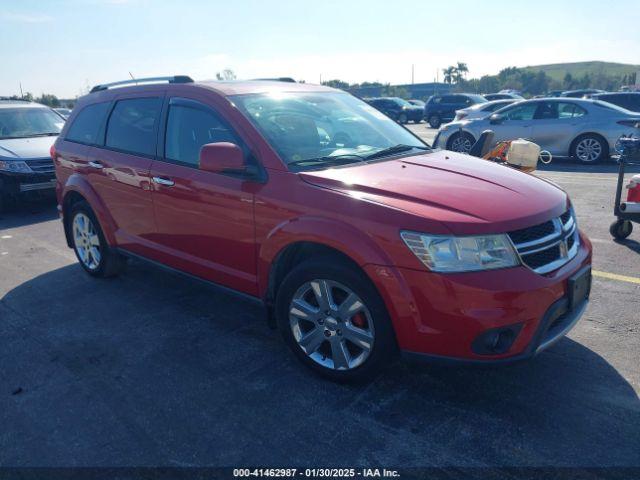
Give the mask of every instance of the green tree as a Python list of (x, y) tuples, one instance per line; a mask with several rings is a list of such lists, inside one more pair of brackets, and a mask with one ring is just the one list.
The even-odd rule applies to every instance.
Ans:
[(236, 76), (232, 69), (225, 69), (221, 72), (217, 72), (216, 75), (216, 79), (220, 81), (226, 81), (235, 80)]
[(457, 62), (457, 65), (453, 68), (455, 68), (455, 73), (454, 75), (456, 83), (460, 83), (463, 79), (466, 79), (466, 74), (469, 72), (468, 67), (466, 63), (461, 62)]
[(40, 97), (35, 99), (36, 102), (51, 107), (58, 107), (60, 106), (60, 102), (58, 98), (54, 95), (52, 94), (47, 94), (43, 93)]
[(338, 79), (335, 79), (331, 80), (323, 81), (322, 84), (323, 85), (338, 89), (347, 90), (349, 89), (350, 85), (349, 83)]
[(442, 70), (444, 77), (443, 76), (444, 83), (448, 84), (452, 84), (454, 81), (456, 77), (456, 67), (452, 66), (450, 66)]

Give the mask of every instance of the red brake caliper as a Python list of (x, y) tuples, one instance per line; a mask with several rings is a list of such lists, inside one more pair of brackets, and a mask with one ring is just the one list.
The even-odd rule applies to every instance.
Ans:
[(359, 312), (354, 315), (351, 320), (351, 323), (357, 327), (361, 328), (365, 328), (367, 323), (367, 322), (366, 318), (363, 313)]

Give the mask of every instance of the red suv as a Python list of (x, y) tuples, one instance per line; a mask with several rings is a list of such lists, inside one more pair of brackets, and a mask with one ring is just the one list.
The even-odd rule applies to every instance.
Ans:
[(292, 351), (309, 367), (337, 381), (366, 378), (391, 361), (398, 350), (411, 357), (499, 364), (532, 356), (562, 337), (577, 321), (587, 305), (590, 287), (591, 244), (579, 229), (567, 194), (550, 183), (512, 169), (461, 154), (431, 149), (413, 134), (361, 100), (341, 91), (314, 85), (272, 81), (226, 82), (194, 82), (185, 76), (139, 80), (140, 85), (124, 86), (125, 82), (97, 86), (78, 103), (51, 151), (56, 167), (58, 201), (68, 245), (75, 250), (81, 266), (94, 277), (116, 275), (126, 257), (141, 258), (231, 289), (263, 303)]

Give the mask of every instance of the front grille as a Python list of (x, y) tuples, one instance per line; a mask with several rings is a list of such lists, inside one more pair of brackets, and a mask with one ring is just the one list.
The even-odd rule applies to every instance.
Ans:
[(510, 235), (512, 241), (516, 244), (525, 243), (541, 239), (554, 233), (555, 228), (552, 220), (544, 223), (531, 227), (511, 232)]
[(539, 274), (545, 274), (557, 269), (568, 262), (577, 254), (579, 238), (573, 210), (569, 209), (559, 217), (531, 227), (510, 232), (509, 236), (515, 247), (523, 263)]
[(54, 166), (52, 159), (47, 157), (48, 158), (35, 159), (27, 160), (25, 161), (32, 171), (36, 173), (52, 173), (55, 171)]

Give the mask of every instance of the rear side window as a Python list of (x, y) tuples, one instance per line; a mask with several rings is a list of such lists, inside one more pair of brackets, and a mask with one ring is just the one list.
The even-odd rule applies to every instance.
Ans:
[(584, 116), (587, 112), (581, 107), (575, 104), (571, 103), (559, 103), (558, 110), (558, 118), (575, 118)]
[(210, 110), (206, 110), (178, 105), (171, 105), (167, 120), (165, 156), (168, 160), (190, 166), (199, 166), (199, 153), (202, 146), (209, 143), (228, 142), (240, 145), (239, 139), (221, 122), (216, 114)]
[(130, 153), (151, 156), (155, 155), (156, 147), (156, 135), (162, 103), (162, 98), (138, 98), (134, 99), (121, 100), (117, 102), (109, 119), (106, 136), (105, 146)]
[(104, 102), (88, 105), (81, 110), (75, 118), (66, 135), (66, 140), (87, 144), (95, 144), (96, 142), (98, 133), (108, 111), (110, 102)]

